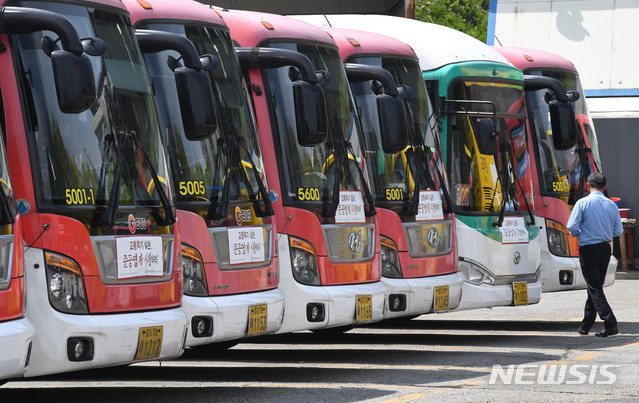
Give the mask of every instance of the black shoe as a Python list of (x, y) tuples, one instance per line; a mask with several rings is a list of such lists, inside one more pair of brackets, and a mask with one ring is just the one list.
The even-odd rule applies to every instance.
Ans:
[(582, 327), (581, 326), (578, 330), (578, 333), (581, 335), (587, 335), (589, 334), (589, 330), (587, 330)]
[(605, 329), (604, 331), (596, 333), (595, 336), (600, 337), (605, 337), (618, 334), (618, 329), (617, 327), (613, 327), (615, 328)]

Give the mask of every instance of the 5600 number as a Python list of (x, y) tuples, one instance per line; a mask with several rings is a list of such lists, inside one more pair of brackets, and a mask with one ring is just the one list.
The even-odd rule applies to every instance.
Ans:
[(206, 190), (204, 181), (179, 181), (179, 194), (183, 196), (202, 195), (206, 195)]
[(319, 188), (309, 187), (301, 187), (299, 188), (298, 189), (298, 199), (302, 201), (319, 201), (320, 199), (320, 192)]

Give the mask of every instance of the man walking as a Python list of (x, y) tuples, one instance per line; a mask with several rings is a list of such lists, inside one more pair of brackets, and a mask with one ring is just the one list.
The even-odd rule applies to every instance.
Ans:
[(588, 296), (585, 307), (584, 318), (578, 331), (581, 335), (587, 335), (594, 323), (598, 314), (604, 322), (604, 330), (594, 335), (601, 337), (606, 337), (618, 333), (617, 321), (605, 296), (603, 289), (605, 277), (611, 254), (610, 244), (613, 238), (622, 234), (623, 230), (617, 206), (602, 193), (606, 187), (606, 179), (603, 174), (596, 172), (589, 175), (587, 180), (590, 190), (590, 195), (577, 201), (570, 215), (567, 225), (570, 234), (578, 239), (581, 270), (587, 285)]

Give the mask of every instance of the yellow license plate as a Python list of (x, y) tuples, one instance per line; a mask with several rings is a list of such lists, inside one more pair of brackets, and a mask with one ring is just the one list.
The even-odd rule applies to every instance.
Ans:
[(434, 311), (443, 311), (449, 309), (449, 286), (441, 286), (435, 287), (434, 294)]
[(267, 304), (249, 306), (249, 321), (248, 336), (261, 334), (266, 332), (267, 328)]
[(528, 303), (527, 288), (527, 283), (523, 282), (519, 283), (513, 283), (514, 299), (514, 305), (527, 305)]
[(135, 357), (136, 360), (149, 359), (157, 358), (160, 356), (163, 336), (163, 326), (156, 326), (152, 327), (139, 328), (139, 338), (137, 350)]
[(356, 322), (368, 322), (373, 320), (372, 309), (372, 295), (357, 295), (356, 312)]

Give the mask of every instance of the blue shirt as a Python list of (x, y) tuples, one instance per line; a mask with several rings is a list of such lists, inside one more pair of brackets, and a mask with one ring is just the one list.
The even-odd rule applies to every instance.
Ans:
[(614, 202), (607, 198), (599, 191), (593, 191), (587, 196), (577, 201), (570, 215), (567, 225), (567, 227), (573, 237), (577, 237), (579, 246), (583, 246), (596, 244), (604, 242), (611, 242), (613, 238), (623, 234), (623, 229), (618, 209)]

